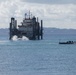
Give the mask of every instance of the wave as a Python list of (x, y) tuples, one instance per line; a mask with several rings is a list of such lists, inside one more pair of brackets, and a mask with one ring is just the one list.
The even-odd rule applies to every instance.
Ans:
[(6, 44), (10, 41), (6, 40), (0, 40), (0, 45), (2, 44)]

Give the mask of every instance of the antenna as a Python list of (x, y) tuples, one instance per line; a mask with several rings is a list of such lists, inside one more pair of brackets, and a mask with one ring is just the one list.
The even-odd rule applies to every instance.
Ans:
[(25, 19), (27, 15), (27, 14), (26, 12), (25, 15)]
[(32, 15), (31, 13), (31, 17), (32, 19)]
[(29, 20), (30, 18), (30, 10), (29, 12)]

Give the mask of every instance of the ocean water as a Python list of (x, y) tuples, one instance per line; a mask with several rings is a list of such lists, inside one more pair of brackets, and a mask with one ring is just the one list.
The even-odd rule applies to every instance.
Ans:
[(58, 42), (61, 41), (72, 40), (76, 40), (76, 35), (74, 34), (67, 34), (69, 35), (63, 34), (53, 34), (47, 33), (45, 34), (44, 32), (44, 38), (43, 40), (39, 40), (38, 42), (38, 40), (34, 41), (30, 40), (15, 39), (11, 41), (8, 39), (8, 35), (1, 35), (0, 38), (0, 75), (76, 75), (76, 44), (68, 45), (59, 45)]

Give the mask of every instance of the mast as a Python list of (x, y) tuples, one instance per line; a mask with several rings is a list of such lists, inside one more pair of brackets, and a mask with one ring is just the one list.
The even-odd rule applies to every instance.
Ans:
[(30, 18), (30, 10), (29, 12), (29, 20)]

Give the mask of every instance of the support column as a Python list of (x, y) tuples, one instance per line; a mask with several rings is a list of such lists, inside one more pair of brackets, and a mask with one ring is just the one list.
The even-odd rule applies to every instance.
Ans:
[(38, 26), (37, 31), (37, 39), (40, 40), (40, 36), (39, 32), (40, 30), (39, 26), (38, 17), (37, 18), (37, 28)]
[(43, 39), (43, 21), (41, 19), (41, 39)]
[(9, 40), (13, 39), (12, 38), (12, 24), (10, 22), (10, 26), (9, 31), (10, 29), (9, 36)]

